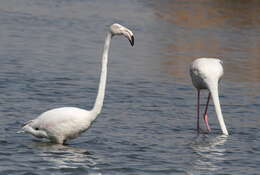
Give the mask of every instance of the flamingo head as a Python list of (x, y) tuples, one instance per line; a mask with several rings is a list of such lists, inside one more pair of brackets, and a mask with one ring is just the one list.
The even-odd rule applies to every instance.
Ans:
[(112, 36), (117, 35), (124, 35), (129, 41), (132, 46), (134, 45), (134, 36), (132, 32), (132, 31), (125, 27), (119, 24), (115, 23), (116, 24), (112, 24), (110, 27), (110, 31), (112, 35)]

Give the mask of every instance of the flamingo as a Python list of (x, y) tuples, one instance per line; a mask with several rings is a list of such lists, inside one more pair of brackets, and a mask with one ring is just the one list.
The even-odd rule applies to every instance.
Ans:
[(199, 126), (200, 104), (200, 90), (207, 89), (208, 89), (209, 92), (206, 105), (205, 110), (203, 117), (208, 131), (210, 132), (210, 128), (208, 122), (208, 118), (207, 111), (210, 99), (212, 97), (216, 112), (218, 121), (223, 134), (228, 136), (228, 134), (222, 113), (220, 104), (219, 100), (218, 89), (218, 84), (220, 80), (223, 75), (223, 65), (222, 67), (223, 62), (219, 59), (215, 58), (199, 58), (195, 60), (190, 64), (190, 74), (192, 81), (193, 84), (197, 90), (197, 130), (199, 133)]
[(108, 56), (111, 40), (113, 36), (120, 35), (125, 36), (129, 40), (131, 45), (134, 46), (134, 37), (132, 31), (125, 27), (119, 24), (112, 24), (107, 33), (104, 46), (102, 57), (102, 63), (100, 79), (97, 96), (95, 101), (94, 106), (91, 110), (87, 110), (74, 107), (64, 107), (52, 109), (45, 112), (40, 115), (35, 119), (29, 121), (24, 124), (22, 128), (19, 132), (23, 132), (28, 133), (36, 137), (49, 139), (52, 142), (59, 144), (63, 144), (67, 141), (75, 138), (88, 129), (100, 113), (102, 108), (104, 99), (105, 93), (107, 74), (107, 68)]

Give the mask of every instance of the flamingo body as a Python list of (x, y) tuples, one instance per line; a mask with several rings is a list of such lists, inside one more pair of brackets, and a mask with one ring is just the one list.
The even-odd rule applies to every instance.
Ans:
[(64, 107), (60, 108), (56, 108), (51, 110), (49, 110), (43, 113), (35, 119), (30, 121), (27, 125), (25, 125), (23, 129), (26, 130), (30, 131), (31, 134), (36, 137), (41, 138), (46, 138), (52, 141), (53, 142), (62, 144), (63, 143), (67, 140), (73, 139), (77, 137), (83, 132), (87, 130), (90, 126), (93, 120), (93, 116), (90, 111), (74, 107)]
[(223, 75), (224, 73), (222, 65), (223, 63), (221, 60), (213, 58), (199, 58), (192, 62), (190, 68), (190, 72), (192, 80), (193, 85), (198, 89), (209, 89), (208, 85), (212, 83), (215, 83), (219, 81)]
[(95, 103), (93, 108), (89, 111), (83, 109), (72, 107), (65, 107), (52, 109), (45, 112), (38, 116), (36, 119), (26, 122), (20, 132), (25, 132), (31, 134), (36, 137), (41, 138), (45, 138), (55, 143), (63, 144), (68, 140), (78, 137), (81, 133), (85, 131), (90, 127), (92, 122), (97, 118), (98, 114), (100, 114), (103, 104), (105, 93), (107, 73), (108, 54), (112, 37), (118, 35), (122, 35), (126, 37), (130, 42), (133, 47), (134, 43), (134, 39), (132, 31), (123, 26), (119, 24), (114, 24), (110, 26), (110, 29), (107, 34), (104, 46), (102, 58), (102, 65), (101, 70), (100, 81), (97, 95)]
[(218, 91), (218, 84), (220, 80), (224, 73), (222, 64), (224, 63), (220, 60), (216, 58), (198, 58), (191, 63), (190, 68), (190, 73), (193, 85), (197, 88), (198, 94), (198, 101), (197, 116), (198, 114), (197, 127), (199, 131), (199, 106), (200, 90), (205, 89), (209, 90), (209, 94), (204, 115), (204, 120), (207, 126), (208, 130), (210, 130), (207, 120), (207, 109), (210, 98), (211, 97), (212, 97), (215, 108), (217, 115), (218, 120), (223, 134), (228, 135), (228, 132), (225, 125), (220, 105)]

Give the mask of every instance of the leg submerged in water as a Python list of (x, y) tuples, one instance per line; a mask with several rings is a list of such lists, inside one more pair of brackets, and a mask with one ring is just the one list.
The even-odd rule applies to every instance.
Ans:
[(208, 131), (209, 133), (211, 130), (211, 129), (208, 122), (208, 117), (207, 112), (210, 99), (211, 95), (210, 93), (209, 93), (206, 105), (204, 115), (203, 119), (204, 117), (204, 121)]

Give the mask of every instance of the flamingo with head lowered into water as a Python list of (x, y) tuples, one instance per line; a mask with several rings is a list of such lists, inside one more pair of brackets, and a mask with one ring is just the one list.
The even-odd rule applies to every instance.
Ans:
[(204, 121), (209, 132), (211, 130), (208, 123), (208, 118), (207, 111), (210, 99), (212, 97), (215, 108), (215, 110), (217, 114), (217, 118), (220, 125), (221, 130), (224, 135), (228, 135), (228, 134), (222, 113), (220, 104), (219, 99), (218, 88), (218, 84), (220, 80), (223, 75), (223, 65), (222, 67), (223, 62), (221, 60), (214, 58), (198, 58), (191, 63), (190, 68), (190, 73), (193, 85), (197, 88), (197, 94), (198, 92), (197, 101), (197, 129), (199, 133), (199, 127), (200, 105), (200, 90), (204, 89), (208, 89), (209, 91), (208, 98), (205, 109), (204, 116)]

